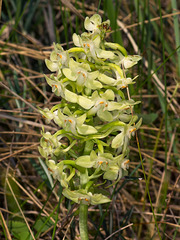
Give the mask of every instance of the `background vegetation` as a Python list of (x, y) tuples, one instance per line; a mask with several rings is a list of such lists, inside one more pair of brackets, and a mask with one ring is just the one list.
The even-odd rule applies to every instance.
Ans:
[(0, 36), (0, 168), (0, 239), (58, 239), (79, 239), (77, 206), (64, 199), (61, 194), (62, 190), (59, 184), (54, 184), (38, 151), (42, 125), (49, 131), (53, 133), (56, 127), (54, 124), (46, 125), (37, 110), (37, 106), (42, 108), (52, 106), (60, 100), (53, 94), (44, 79), (44, 73), (49, 74), (44, 62), (51, 52), (53, 42), (60, 42), (65, 50), (73, 45), (71, 37), (74, 32), (79, 34), (84, 31), (83, 20), (85, 16), (90, 16), (97, 12), (105, 19), (111, 19), (112, 32), (108, 33), (107, 39), (123, 44), (129, 54), (141, 54), (143, 59), (138, 66), (133, 68), (131, 76), (139, 75), (136, 85), (129, 87), (131, 97), (142, 102), (134, 109), (143, 119), (143, 124), (138, 133), (138, 138), (132, 139), (131, 146), (129, 178), (123, 179), (109, 190), (113, 193), (113, 199), (111, 204), (94, 207), (90, 207), (89, 220), (88, 220), (90, 239), (174, 239), (180, 239), (180, 173), (180, 145), (178, 141), (180, 134), (179, 122), (180, 104), (179, 98), (180, 66), (179, 12), (176, 0), (101, 0), (86, 0), (82, 1), (74, 0), (0, 0), (1, 23)]

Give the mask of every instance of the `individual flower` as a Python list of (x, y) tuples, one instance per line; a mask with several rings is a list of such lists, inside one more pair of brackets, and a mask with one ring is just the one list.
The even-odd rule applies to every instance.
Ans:
[(100, 35), (101, 39), (103, 40), (105, 36), (105, 34), (110, 28), (110, 20), (105, 20), (107, 21), (102, 22), (101, 16), (97, 14), (94, 14), (91, 18), (87, 17), (86, 18), (84, 24), (85, 29), (88, 30), (89, 35), (93, 36), (94, 37), (98, 35)]
[(76, 81), (76, 84), (78, 92), (82, 92), (84, 86), (90, 89), (95, 89), (102, 88), (102, 84), (98, 81), (96, 80), (99, 74), (99, 71), (91, 71), (89, 64), (85, 63), (79, 63), (75, 61), (71, 58), (69, 62), (69, 68), (64, 68), (63, 71), (64, 75), (70, 80), (72, 81)]
[(98, 114), (97, 115), (101, 120), (106, 121), (112, 121), (113, 119), (112, 115), (108, 110), (109, 99), (110, 100), (114, 100), (115, 96), (113, 91), (109, 89), (103, 93), (99, 95), (97, 91), (93, 92), (91, 99), (93, 101), (93, 105), (94, 105), (88, 112), (87, 114), (90, 115)]
[(63, 98), (67, 101), (74, 103), (77, 103), (78, 99), (78, 98), (77, 94), (74, 93), (66, 88), (66, 84), (65, 87), (60, 79), (59, 81), (58, 78), (52, 74), (50, 77), (52, 78), (49, 78), (46, 76), (45, 75), (47, 83), (52, 87), (52, 92), (54, 92), (57, 96), (61, 96)]
[(56, 123), (66, 131), (75, 135), (84, 135), (93, 134), (97, 133), (97, 130), (92, 126), (84, 124), (84, 123), (86, 119), (86, 114), (84, 114), (78, 117), (72, 114), (68, 107), (66, 107), (63, 109), (63, 113), (59, 108), (58, 111), (58, 117), (55, 121)]
[(68, 65), (69, 59), (69, 55), (67, 51), (64, 51), (60, 44), (54, 44), (54, 52), (53, 50), (50, 56), (50, 60), (46, 59), (45, 62), (48, 68), (51, 72), (55, 72), (58, 71), (58, 77), (61, 76), (61, 70), (63, 67), (67, 67)]
[(93, 115), (97, 114), (97, 115), (101, 120), (110, 122), (113, 121), (113, 114), (109, 113), (116, 110), (125, 110), (131, 108), (129, 107), (138, 103), (133, 101), (135, 100), (123, 100), (119, 102), (111, 101), (115, 99), (115, 95), (113, 91), (110, 88), (103, 93), (98, 94), (98, 92), (96, 91), (94, 91), (91, 98), (90, 98), (93, 103), (93, 107), (87, 112), (87, 115)]
[(101, 170), (105, 171), (105, 170), (108, 166), (108, 165), (112, 160), (113, 162), (113, 155), (109, 153), (98, 153), (98, 155), (96, 154), (94, 150), (92, 150), (90, 155), (88, 155), (82, 156), (76, 159), (76, 164), (82, 167), (87, 168), (92, 168), (92, 167), (97, 169), (101, 169)]
[(113, 101), (112, 103), (112, 101), (108, 103), (108, 108), (107, 106), (108, 111), (120, 110), (118, 111), (126, 110), (130, 109), (130, 108), (139, 103), (140, 102), (136, 102), (132, 99), (128, 100), (122, 100), (119, 102), (115, 102)]
[(129, 167), (128, 162), (129, 164), (129, 160), (125, 158), (124, 159), (124, 154), (120, 154), (122, 155), (119, 155), (113, 158), (115, 159), (109, 163), (108, 167), (105, 172), (103, 176), (104, 179), (113, 180), (121, 179), (123, 176), (127, 175), (127, 170)]
[(132, 67), (138, 63), (138, 61), (142, 59), (142, 57), (138, 55), (129, 55), (125, 56), (119, 51), (115, 51), (113, 62), (114, 63), (117, 65), (122, 65), (124, 69), (128, 69)]
[(72, 191), (66, 188), (66, 189), (62, 190), (64, 191), (62, 192), (65, 197), (73, 201), (74, 202), (79, 204), (82, 203), (86, 205), (96, 205), (110, 202), (111, 200), (107, 197), (101, 194), (93, 194), (90, 192), (88, 192), (84, 189), (76, 190)]
[(91, 18), (87, 17), (85, 18), (84, 25), (85, 29), (93, 33), (95, 32), (100, 33), (100, 29), (99, 28), (102, 22), (101, 16), (98, 14), (94, 14)]
[(115, 86), (118, 90), (121, 89), (122, 89), (126, 88), (129, 84), (133, 84), (135, 83), (134, 80), (139, 76), (137, 76), (133, 79), (129, 77), (128, 78), (122, 77), (120, 75), (117, 70), (116, 72), (115, 70), (116, 78), (111, 77), (106, 75), (107, 74), (99, 74), (98, 79), (103, 83), (111, 86)]
[(85, 109), (90, 109), (93, 105), (93, 101), (87, 97), (86, 96), (78, 95), (75, 93), (71, 91), (66, 88), (66, 84), (65, 87), (62, 82), (63, 81), (58, 80), (57, 77), (55, 77), (52, 73), (51, 78), (49, 78), (46, 76), (45, 75), (47, 83), (52, 87), (52, 91), (58, 96), (60, 96), (66, 100), (67, 101), (73, 103), (77, 103), (82, 107)]
[(107, 51), (100, 48), (101, 39), (99, 35), (94, 38), (95, 39), (87, 38), (88, 35), (90, 35), (86, 33), (81, 35), (81, 37), (78, 35), (74, 33), (73, 36), (73, 41), (75, 45), (75, 46), (83, 48), (89, 60), (92, 58), (96, 61), (99, 62), (98, 59), (113, 59), (114, 57), (114, 53), (111, 51)]
[(125, 159), (123, 154), (119, 155), (120, 156), (115, 157), (110, 153), (98, 153), (98, 155), (96, 154), (94, 150), (92, 150), (90, 155), (81, 156), (75, 160), (76, 164), (77, 165), (86, 168), (94, 168), (96, 169), (94, 173), (90, 176), (89, 175), (89, 179), (92, 179), (97, 178), (103, 174), (103, 178), (109, 180), (117, 180), (117, 178), (120, 179), (123, 175), (123, 170), (125, 174), (126, 170), (128, 167), (129, 160)]
[(113, 147), (111, 148), (119, 148), (123, 146), (123, 151), (125, 151), (128, 145), (129, 141), (129, 140), (136, 130), (140, 127), (142, 120), (141, 118), (138, 122), (139, 123), (134, 124), (137, 119), (137, 116), (134, 116), (129, 123), (129, 124), (124, 125), (119, 127), (119, 131), (122, 131), (114, 138), (113, 138), (111, 146)]
[(122, 170), (118, 165), (117, 163), (111, 162), (108, 167), (107, 171), (104, 173), (103, 178), (109, 180), (114, 181), (112, 180), (117, 180), (117, 177), (119, 180), (122, 176)]
[(128, 55), (128, 56), (123, 58), (120, 63), (124, 66), (125, 69), (131, 68), (132, 67), (138, 63), (138, 61), (142, 59), (142, 57), (138, 55)]
[(51, 74), (50, 78), (45, 75), (46, 80), (48, 84), (48, 85), (52, 87), (52, 92), (56, 94), (55, 95), (64, 97), (63, 87), (61, 82), (60, 79), (59, 81), (57, 77), (52, 74)]
[(54, 160), (47, 160), (47, 163), (48, 169), (51, 173), (52, 174), (54, 179), (56, 179), (60, 182), (61, 186), (67, 188), (69, 183), (70, 178), (71, 178), (73, 177), (68, 178), (67, 173), (64, 172), (64, 170), (66, 167), (63, 162), (60, 162), (56, 164)]
[(49, 156), (53, 157), (54, 155), (58, 155), (59, 151), (60, 153), (61, 145), (62, 145), (60, 141), (60, 139), (64, 136), (60, 135), (59, 136), (53, 135), (52, 136), (50, 132), (49, 132), (45, 132), (47, 133), (42, 133), (43, 136), (42, 137), (40, 141), (40, 144), (39, 151), (42, 156), (46, 158)]
[(121, 78), (117, 79), (116, 85), (117, 87), (117, 89), (122, 89), (126, 88), (129, 84), (134, 84), (134, 82), (133, 82), (135, 78), (133, 79), (129, 77), (127, 78)]
[(116, 77), (116, 83), (113, 85), (117, 87), (117, 89), (122, 89), (126, 88), (129, 84), (133, 84), (135, 83), (134, 80), (139, 76), (134, 77), (133, 79), (129, 77), (125, 78), (127, 77), (123, 77), (123, 78), (119, 75), (118, 71), (115, 71)]
[(39, 112), (41, 113), (47, 124), (49, 124), (54, 117), (54, 113), (51, 112), (48, 108), (44, 108), (44, 109), (39, 108)]

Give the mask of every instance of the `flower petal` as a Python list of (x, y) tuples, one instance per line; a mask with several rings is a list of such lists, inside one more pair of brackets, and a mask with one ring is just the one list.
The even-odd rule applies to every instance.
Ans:
[(94, 205), (102, 204), (107, 203), (112, 201), (107, 197), (101, 194), (94, 194), (93, 196), (92, 194), (91, 200), (91, 204)]
[(113, 121), (113, 117), (111, 113), (106, 110), (104, 112), (101, 108), (100, 110), (98, 110), (97, 114), (98, 116), (101, 120), (109, 122)]
[(83, 124), (82, 126), (77, 126), (78, 133), (82, 135), (86, 135), (93, 134), (97, 133), (97, 131), (94, 127), (87, 125)]
[(90, 160), (90, 156), (82, 156), (78, 158), (77, 158), (75, 162), (76, 164), (77, 165), (85, 168), (89, 168), (93, 167), (94, 163), (94, 162)]
[(86, 97), (82, 96), (78, 96), (77, 103), (82, 107), (85, 109), (90, 109), (93, 105), (93, 101), (92, 101)]
[(74, 93), (66, 89), (64, 89), (64, 93), (65, 97), (66, 100), (73, 103), (77, 103), (78, 98), (77, 94)]
[(109, 89), (105, 91), (106, 92), (101, 95), (102, 97), (103, 98), (107, 100), (114, 100), (115, 96), (114, 92), (110, 89)]
[(80, 47), (82, 46), (82, 41), (80, 37), (80, 36), (75, 33), (74, 33), (72, 37), (73, 41), (75, 46)]
[(114, 85), (116, 82), (117, 81), (113, 78), (106, 76), (108, 75), (103, 74), (99, 74), (98, 79), (105, 84), (110, 85)]
[(103, 50), (99, 48), (98, 49), (97, 47), (96, 52), (98, 58), (109, 59), (113, 59), (114, 57), (114, 53), (110, 51)]
[(130, 68), (136, 64), (138, 63), (138, 61), (142, 59), (142, 57), (138, 55), (131, 56), (129, 55), (123, 59), (124, 67), (126, 68)]
[(89, 31), (93, 31), (97, 29), (97, 27), (101, 24), (102, 20), (100, 15), (96, 14), (94, 14), (91, 18), (87, 17), (85, 18), (84, 25), (85, 29)]
[(113, 149), (114, 148), (117, 148), (123, 145), (124, 141), (124, 132), (122, 132), (116, 136), (113, 140), (111, 145)]
[(71, 69), (67, 68), (65, 68), (62, 70), (64, 75), (70, 80), (72, 81), (76, 81), (77, 77), (77, 76), (73, 71), (72, 73)]
[(53, 62), (47, 59), (45, 59), (45, 62), (48, 69), (52, 72), (54, 72), (58, 70), (59, 68), (57, 63), (55, 62)]
[(85, 121), (86, 119), (86, 114), (84, 114), (82, 115), (76, 119), (77, 123), (77, 125), (81, 126)]

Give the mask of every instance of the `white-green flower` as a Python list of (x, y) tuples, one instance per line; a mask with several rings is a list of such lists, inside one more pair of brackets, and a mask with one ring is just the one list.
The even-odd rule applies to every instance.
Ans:
[(76, 84), (78, 92), (82, 92), (84, 86), (90, 89), (95, 89), (102, 88), (102, 85), (99, 81), (95, 80), (98, 78), (99, 72), (100, 71), (91, 71), (89, 64), (85, 63), (79, 63), (75, 61), (71, 58), (69, 62), (69, 68), (64, 68), (63, 71), (64, 74), (69, 80), (77, 82), (76, 83)]
[(94, 36), (99, 35), (100, 35), (102, 39), (104, 39), (105, 33), (109, 30), (110, 24), (110, 20), (105, 20), (107, 21), (102, 22), (101, 16), (97, 14), (94, 14), (91, 18), (87, 17), (86, 18), (84, 24), (86, 30), (88, 30), (88, 33)]
[(93, 134), (97, 133), (97, 130), (92, 126), (84, 124), (84, 123), (86, 119), (86, 114), (84, 114), (78, 117), (73, 115), (68, 108), (69, 107), (65, 107), (63, 110), (63, 113), (59, 108), (58, 113), (58, 118), (55, 120), (57, 124), (61, 127), (66, 131), (75, 135), (86, 135)]
[(87, 38), (87, 34), (81, 35), (81, 37), (78, 35), (74, 33), (73, 36), (73, 41), (76, 46), (81, 47), (83, 48), (89, 60), (91, 60), (91, 58), (95, 59), (98, 63), (98, 59), (113, 59), (114, 57), (114, 53), (111, 51), (107, 51), (103, 49), (100, 48), (101, 39), (99, 35), (98, 35), (93, 39), (89, 38), (88, 40)]
[(45, 75), (47, 83), (52, 87), (52, 92), (53, 92), (58, 96), (60, 96), (68, 101), (73, 103), (77, 103), (78, 102), (78, 98), (77, 94), (74, 93), (66, 88), (66, 84), (65, 86), (63, 85), (61, 80), (58, 80), (58, 78), (52, 74), (50, 77), (52, 78), (49, 78), (46, 76)]
[(61, 144), (60, 140), (62, 137), (61, 135), (57, 136), (53, 135), (52, 136), (50, 132), (45, 132), (47, 133), (42, 133), (43, 137), (41, 138), (40, 143), (39, 151), (42, 156), (46, 158), (49, 156), (53, 157), (53, 156), (58, 154), (60, 150), (62, 144)]
[(138, 55), (129, 55), (125, 56), (119, 51), (115, 51), (116, 55), (114, 55), (114, 57), (113, 62), (118, 65), (122, 65), (125, 69), (128, 69), (132, 67), (138, 63), (138, 61), (142, 59), (142, 57)]
[(99, 28), (102, 22), (101, 16), (98, 14), (94, 14), (91, 18), (87, 17), (85, 18), (84, 25), (85, 29), (93, 33), (95, 32), (100, 33), (100, 29)]
[(91, 154), (89, 155), (82, 156), (76, 159), (76, 164), (82, 167), (87, 168), (93, 168), (91, 167), (98, 169), (98, 168), (104, 171), (106, 170), (110, 162), (113, 161), (113, 155), (109, 153), (98, 153), (98, 155), (94, 152), (96, 151), (91, 151)]
[(58, 78), (52, 74), (51, 74), (50, 78), (46, 76), (45, 77), (48, 84), (48, 85), (52, 87), (52, 92), (56, 93), (55, 94), (55, 95), (64, 97), (63, 88), (62, 84), (60, 80), (58, 80)]
[(62, 193), (63, 193), (63, 195), (69, 199), (70, 199), (74, 202), (79, 204), (82, 203), (86, 205), (91, 205), (89, 204), (96, 205), (106, 203), (112, 201), (109, 198), (101, 194), (92, 194), (91, 192), (87, 192), (87, 191), (83, 189), (77, 190), (72, 191), (68, 189), (64, 189)]
[(97, 114), (97, 115), (101, 120), (111, 122), (109, 121), (113, 121), (114, 118), (112, 113), (109, 112), (120, 110), (125, 110), (130, 108), (130, 106), (132, 106), (136, 104), (137, 103), (132, 100), (123, 100), (119, 102), (113, 101), (115, 99), (115, 95), (113, 91), (110, 88), (103, 93), (98, 94), (98, 92), (97, 91), (93, 92), (92, 97), (90, 98), (93, 103), (93, 107), (86, 113), (89, 115), (93, 115)]
[(104, 173), (103, 178), (109, 180), (114, 181), (112, 180), (116, 180), (119, 176), (119, 180), (122, 176), (122, 170), (118, 165), (117, 163), (111, 162), (108, 167), (107, 171)]
[(63, 162), (60, 162), (56, 164), (54, 160), (47, 160), (47, 165), (49, 170), (53, 176), (54, 179), (57, 179), (60, 183), (62, 187), (67, 188), (68, 186), (69, 180), (71, 179), (68, 179), (67, 173), (66, 173), (63, 171), (66, 166), (64, 166)]
[(138, 61), (142, 59), (142, 57), (138, 55), (128, 55), (128, 56), (123, 58), (121, 62), (122, 65), (123, 63), (124, 68), (127, 69), (132, 67), (138, 63)]
[(116, 179), (120, 180), (123, 176), (127, 175), (127, 170), (129, 167), (129, 160), (127, 159), (121, 158), (121, 160), (120, 161), (116, 163), (117, 162), (110, 162), (110, 163), (107, 170), (106, 171), (103, 176), (104, 180), (105, 179), (114, 181), (112, 180), (118, 180)]
[(108, 110), (109, 99), (110, 100), (114, 100), (115, 96), (113, 91), (109, 89), (103, 93), (99, 95), (97, 91), (95, 91), (92, 95), (91, 100), (92, 100), (94, 104), (93, 104), (94, 106), (89, 110), (87, 114), (90, 115), (92, 115), (97, 114), (97, 115), (101, 120), (106, 121), (111, 121), (113, 120), (113, 116), (112, 115)]
[(60, 44), (54, 44), (54, 52), (53, 50), (50, 56), (50, 60), (46, 59), (45, 62), (48, 68), (51, 72), (55, 72), (58, 71), (58, 78), (61, 74), (61, 70), (63, 67), (67, 67), (68, 66), (69, 58), (68, 52), (63, 50), (63, 49)]
[(103, 178), (109, 180), (115, 180), (118, 178), (120, 179), (122, 176), (122, 169), (125, 170), (128, 168), (128, 164), (129, 160), (123, 158), (123, 155), (121, 155), (117, 157), (112, 157), (114, 156), (110, 153), (98, 153), (98, 155), (94, 152), (96, 151), (91, 151), (90, 157), (89, 155), (82, 156), (76, 159), (76, 165), (86, 168), (96, 168), (95, 173), (88, 177), (91, 179), (97, 178), (103, 174)]
[(48, 125), (54, 117), (54, 113), (52, 113), (48, 108), (40, 109), (39, 107), (39, 111), (42, 115), (45, 120), (45, 121)]
[(127, 77), (122, 78), (117, 71), (115, 71), (116, 75), (116, 83), (113, 85), (117, 87), (117, 89), (122, 89), (126, 88), (129, 84), (133, 84), (135, 83), (134, 80), (139, 76), (134, 77), (133, 79), (129, 77), (125, 78)]
[(119, 148), (123, 146), (124, 149), (123, 150), (125, 151), (128, 145), (129, 141), (131, 137), (132, 136), (133, 136), (135, 131), (140, 127), (142, 120), (141, 118), (135, 126), (134, 123), (137, 119), (137, 116), (133, 116), (135, 117), (132, 117), (132, 119), (129, 124), (127, 124), (124, 126), (119, 127), (119, 131), (121, 131), (112, 141), (112, 145), (111, 143), (112, 148)]

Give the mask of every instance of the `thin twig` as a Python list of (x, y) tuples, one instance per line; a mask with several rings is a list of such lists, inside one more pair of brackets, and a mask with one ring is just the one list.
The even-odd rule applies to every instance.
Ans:
[(12, 94), (25, 103), (31, 108), (35, 111), (38, 112), (40, 111), (36, 108), (30, 103), (24, 99), (16, 93), (13, 91), (3, 83), (1, 82), (0, 81), (0, 85), (7, 90)]
[(110, 235), (104, 240), (107, 240), (113, 236), (117, 233), (133, 225), (133, 223), (126, 225), (125, 227), (121, 228)]

